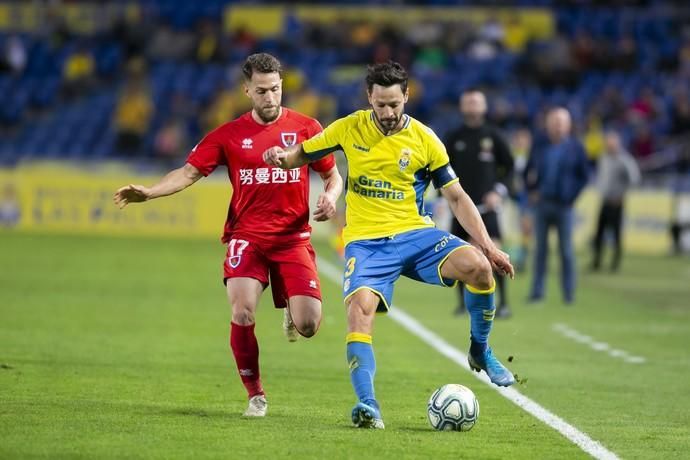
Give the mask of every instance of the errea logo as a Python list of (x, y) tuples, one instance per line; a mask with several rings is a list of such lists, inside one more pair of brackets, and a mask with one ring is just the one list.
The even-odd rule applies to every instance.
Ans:
[(252, 149), (253, 147), (253, 140), (248, 138), (245, 138), (242, 142), (242, 149)]

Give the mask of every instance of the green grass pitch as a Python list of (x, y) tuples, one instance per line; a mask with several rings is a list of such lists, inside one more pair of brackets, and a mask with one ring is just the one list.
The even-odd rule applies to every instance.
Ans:
[[(531, 416), (387, 318), (378, 316), (373, 340), (378, 360), (377, 388), (387, 427), (385, 431), (361, 431), (350, 426), (349, 413), (354, 401), (344, 355), (345, 322), (339, 285), (323, 276), (324, 318), (318, 336), (289, 345), (280, 333), (281, 313), (272, 309), (268, 292), (259, 308), (257, 332), (260, 341), (263, 378), (269, 401), (269, 416), (258, 421), (241, 418), (247, 400), (228, 347), (229, 309), (219, 277), (224, 248), (212, 241), (31, 235), (0, 233), (0, 458), (285, 458), (304, 459), (587, 458), (587, 454), (551, 428)], [(523, 304), (530, 275), (520, 275), (510, 285), (515, 318), (496, 322), (491, 342), (499, 358), (515, 357), (509, 367), (528, 382), (517, 389), (624, 458), (686, 458), (690, 449), (690, 269), (688, 259), (629, 256), (620, 274), (581, 274), (577, 305), (569, 308), (561, 304), (555, 275), (551, 277), (547, 302), (534, 308)], [(461, 350), (467, 349), (468, 319), (452, 317), (455, 292), (403, 280), (397, 284), (394, 303)], [(438, 433), (430, 429), (425, 414), (426, 401), (434, 389), (444, 383), (461, 383), (473, 389), (482, 407), (478, 423), (470, 433)], [(642, 364), (630, 364), (564, 337), (552, 328), (557, 322), (647, 360)], [(324, 245), (316, 251), (335, 262)]]

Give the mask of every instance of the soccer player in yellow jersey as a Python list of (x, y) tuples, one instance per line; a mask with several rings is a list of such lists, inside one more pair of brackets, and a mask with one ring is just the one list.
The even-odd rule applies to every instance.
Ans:
[[(404, 113), (404, 106), (408, 99), (407, 73), (399, 63), (389, 62), (369, 66), (366, 80), (370, 110), (362, 110), (335, 121), (320, 134), (300, 144), (285, 148), (273, 147), (264, 152), (263, 158), (268, 164), (289, 169), (317, 160), (334, 151), (343, 150), (348, 160), (346, 205), (344, 293), (348, 319), (347, 354), (352, 384), (359, 401), (352, 411), (353, 422), (357, 427), (384, 428), (381, 412), (374, 393), (375, 362), (371, 335), (376, 311), (385, 312), (391, 307), (394, 281), (401, 275), (430, 284), (452, 286), (459, 280), (466, 285), (466, 306), (471, 318), (469, 364), (476, 371), (484, 370), (495, 385), (508, 386), (515, 382), (513, 375), (497, 360), (487, 342), (495, 311), (493, 270), (514, 277), (514, 270), (507, 255), (494, 245), (473, 202), (461, 187), (452, 169), (444, 146), (431, 129)], [(430, 218), (423, 213), (423, 194), (431, 181), (448, 201), (455, 216), (474, 240), (474, 246), (446, 232), (436, 229)]]

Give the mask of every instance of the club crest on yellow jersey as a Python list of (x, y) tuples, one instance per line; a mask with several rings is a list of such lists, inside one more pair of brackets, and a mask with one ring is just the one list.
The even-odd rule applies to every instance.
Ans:
[(409, 165), (410, 163), (410, 159), (412, 152), (409, 148), (403, 148), (401, 151), (400, 157), (398, 162), (399, 166), (401, 172), (405, 170)]

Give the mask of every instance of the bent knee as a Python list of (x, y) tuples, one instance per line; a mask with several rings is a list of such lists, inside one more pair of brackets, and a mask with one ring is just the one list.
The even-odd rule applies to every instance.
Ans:
[(354, 294), (347, 304), (348, 317), (363, 318), (372, 316), (375, 314), (379, 301), (379, 297), (371, 291), (363, 290)]
[(317, 318), (308, 318), (310, 319), (303, 320), (298, 323), (295, 322), (295, 326), (300, 334), (301, 335), (306, 338), (309, 338), (315, 335), (318, 330), (320, 322)]
[(493, 278), (493, 273), (491, 265), (487, 258), (477, 250), (473, 257), (472, 264), (470, 272), (466, 281), (466, 283), (479, 290), (488, 290), (492, 288), (494, 283)]
[(379, 296), (370, 291), (365, 289), (354, 294), (347, 304), (347, 309), (348, 327), (350, 332), (370, 333), (372, 328), (374, 317), (379, 301)]
[(237, 302), (232, 304), (232, 321), (237, 324), (242, 325), (247, 325), (254, 324), (255, 320), (254, 307), (248, 303), (242, 302)]

